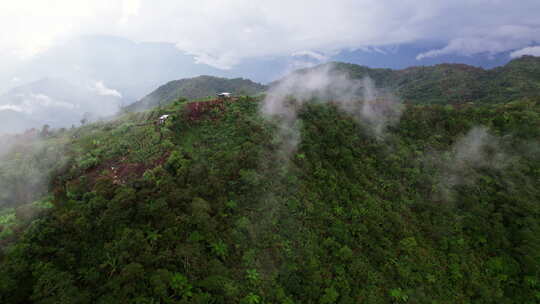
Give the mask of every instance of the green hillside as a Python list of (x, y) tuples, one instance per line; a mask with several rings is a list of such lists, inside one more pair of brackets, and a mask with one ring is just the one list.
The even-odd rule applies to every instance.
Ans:
[[(420, 303), (538, 303), (540, 296), (540, 99), (524, 99), (502, 104), (436, 105), (407, 105), (398, 124), (388, 128), (384, 141), (373, 138), (360, 124), (331, 104), (305, 104), (299, 109), (300, 143), (290, 158), (282, 153), (276, 121), (268, 121), (259, 115), (260, 100), (243, 96), (237, 100), (200, 103), (174, 103), (151, 112), (132, 113), (115, 120), (14, 141), (11, 155), (2, 159), (0, 182), (16, 189), (26, 189), (28, 178), (38, 173), (51, 179), (37, 179), (29, 196), (0, 197), (0, 303)], [(171, 115), (163, 127), (152, 123), (162, 114)], [(381, 76), (369, 74), (379, 82), (390, 73), (379, 69)], [(476, 74), (465, 69), (464, 75)]]
[[(462, 64), (441, 64), (433, 66), (427, 66), (413, 67), (401, 70), (381, 69), (370, 68), (354, 64), (342, 63), (330, 63), (338, 70), (346, 73), (353, 79), (360, 79), (367, 75), (374, 80), (377, 87), (385, 88), (402, 98), (404, 102), (416, 104), (462, 104), (468, 102), (484, 102), (488, 103), (501, 102), (527, 97), (540, 96), (540, 57), (525, 56), (511, 61), (505, 66), (489, 70)], [(304, 74), (314, 68), (297, 71)]]
[(210, 97), (215, 97), (216, 93), (229, 92), (235, 95), (255, 95), (267, 90), (265, 86), (254, 82), (250, 80), (241, 78), (229, 79), (210, 76), (199, 76), (199, 77), (177, 80), (166, 83), (139, 101), (125, 108), (128, 111), (137, 111), (150, 109), (159, 105), (167, 105), (180, 98), (185, 98), (190, 100)]

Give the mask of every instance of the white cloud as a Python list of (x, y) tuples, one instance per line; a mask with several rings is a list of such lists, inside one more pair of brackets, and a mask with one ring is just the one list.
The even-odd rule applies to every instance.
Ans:
[(313, 59), (317, 61), (322, 62), (329, 60), (329, 57), (323, 54), (317, 52), (306, 50), (305, 51), (301, 51), (293, 53), (292, 56), (305, 56), (309, 58)]
[(0, 110), (8, 109), (28, 114), (32, 114), (43, 110), (47, 108), (70, 109), (74, 109), (78, 107), (72, 103), (56, 100), (44, 94), (24, 93), (19, 94), (15, 95), (17, 101), (16, 104), (11, 103), (9, 104), (5, 104), (0, 106)]
[[(53, 0), (47, 1), (17, 0), (19, 1), (0, 1), (0, 26), (2, 33), (0, 33), (0, 49), (8, 50), (16, 59), (25, 59), (36, 55), (52, 46), (57, 42), (72, 35), (82, 34), (86, 32), (100, 32), (100, 27), (105, 30), (113, 15), (117, 15), (114, 1), (109, 2), (105, 0), (85, 1)], [(99, 18), (104, 22), (100, 26)]]
[(540, 56), (540, 46), (535, 46), (531, 47), (528, 47), (512, 52), (510, 55), (511, 58), (516, 58), (521, 57), (525, 55)]
[(126, 24), (129, 20), (130, 17), (135, 17), (138, 15), (141, 5), (141, 1), (139, 0), (123, 0), (122, 3), (122, 16), (119, 22), (121, 24)]
[(63, 40), (74, 36), (98, 34), (115, 35), (138, 41), (174, 42), (180, 50), (196, 56), (197, 62), (210, 64), (223, 69), (230, 68), (245, 58), (265, 56), (280, 56), (306, 51), (327, 54), (336, 50), (366, 47), (373, 47), (377, 50), (385, 46), (424, 40), (432, 40), (448, 43), (445, 48), (428, 52), (418, 57), (422, 58), (454, 53), (469, 55), (479, 53), (493, 53), (523, 48), (540, 39), (540, 0), (507, 1), (497, 0), (337, 0), (291, 0), (285, 4), (281, 1), (239, 0), (220, 1), (216, 0), (183, 1), (169, 0), (153, 1), (149, 0), (48, 0), (0, 1), (0, 54), (8, 54), (14, 58), (26, 58), (36, 55)]
[(105, 85), (103, 81), (97, 81), (92, 89), (94, 91), (98, 94), (104, 96), (111, 96), (113, 97), (122, 98), (122, 94), (118, 91), (114, 89), (109, 88)]
[(0, 105), (0, 111), (7, 110), (11, 110), (17, 112), (24, 112), (24, 111), (20, 106), (9, 104), (5, 104), (7, 105)]
[(50, 107), (55, 107), (69, 109), (73, 109), (77, 106), (71, 103), (52, 99), (52, 98), (46, 95), (42, 94), (36, 94), (30, 93), (32, 94), (27, 94), (25, 99), (23, 103), (22, 102), (23, 111), (29, 113), (33, 112), (34, 108), (39, 107), (47, 108)]
[(302, 51), (296, 52), (292, 54), (292, 59), (289, 63), (287, 68), (282, 72), (281, 77), (283, 77), (292, 72), (299, 69), (310, 68), (329, 61), (331, 57), (328, 55), (313, 51), (306, 50)]
[(488, 30), (475, 33), (468, 37), (463, 37), (452, 39), (446, 47), (429, 51), (418, 55), (416, 59), (420, 60), (426, 58), (449, 54), (472, 55), (482, 53), (486, 53), (492, 55), (521, 47), (528, 44), (536, 38), (540, 38), (540, 27), (521, 26), (513, 25), (506, 25), (492, 29), (491, 33)]

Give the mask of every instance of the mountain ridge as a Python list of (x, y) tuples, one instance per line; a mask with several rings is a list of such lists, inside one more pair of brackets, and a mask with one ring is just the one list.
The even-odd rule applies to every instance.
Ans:
[(166, 105), (180, 98), (193, 99), (199, 99), (209, 97), (215, 97), (216, 94), (222, 92), (229, 92), (235, 95), (255, 95), (265, 90), (266, 86), (244, 78), (226, 78), (207, 75), (201, 75), (201, 76), (170, 81), (158, 88), (140, 100), (126, 107), (126, 111), (138, 111), (148, 109), (160, 105)]
[[(490, 69), (457, 63), (445, 63), (428, 66), (409, 67), (404, 69), (372, 68), (367, 66), (341, 62), (331, 62), (308, 68), (298, 69), (287, 75), (266, 85), (259, 84), (243, 78), (235, 78), (231, 79), (204, 75), (192, 78), (188, 78), (170, 81), (155, 90), (139, 101), (125, 108), (128, 111), (138, 111), (170, 103), (179, 98), (196, 99), (212, 96), (221, 91), (229, 91), (239, 95), (243, 89), (247, 95), (251, 95), (264, 92), (293, 75), (298, 75), (329, 66), (336, 70), (345, 73), (355, 81), (367, 76), (373, 79), (377, 87), (388, 89), (408, 103), (429, 104), (459, 104), (473, 101), (478, 102), (497, 102), (535, 96), (540, 94), (540, 57), (525, 56), (512, 60), (503, 66)], [(211, 83), (221, 80), (221, 84)], [(245, 82), (240, 84), (234, 82)]]
[(353, 79), (359, 79), (365, 76), (372, 78), (377, 86), (391, 90), (397, 96), (409, 103), (428, 104), (459, 104), (469, 102), (500, 102), (527, 97), (533, 97), (540, 94), (540, 57), (530, 56), (524, 56), (512, 60), (506, 65), (489, 69), (458, 63), (444, 63), (431, 66), (420, 66), (397, 70), (389, 69), (374, 69), (364, 66), (339, 62), (329, 63), (336, 66), (337, 70), (343, 71)]

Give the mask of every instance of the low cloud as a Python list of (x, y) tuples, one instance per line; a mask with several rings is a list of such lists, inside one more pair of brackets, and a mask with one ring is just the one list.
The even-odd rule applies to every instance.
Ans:
[(331, 55), (312, 51), (301, 51), (291, 54), (291, 60), (288, 64), (286, 69), (282, 72), (282, 78), (290, 74), (299, 69), (311, 68), (316, 66), (327, 62), (331, 59)]
[(20, 112), (31, 115), (44, 109), (50, 109), (54, 108), (67, 109), (71, 110), (77, 108), (77, 106), (71, 103), (58, 100), (56, 100), (44, 94), (24, 93), (26, 94), (17, 94), (16, 97), (20, 101), (17, 105), (11, 104), (4, 105), (4, 107), (9, 108), (12, 110)]
[(104, 96), (111, 96), (113, 97), (122, 98), (122, 94), (118, 91), (114, 89), (109, 88), (105, 85), (103, 81), (97, 81), (92, 89), (99, 95)]
[[(21, 134), (13, 136), (5, 135), (0, 135), (0, 181), (0, 210), (9, 211), (8, 207), (16, 209), (17, 223), (24, 223), (40, 213), (49, 204), (42, 204), (49, 201), (46, 196), (52, 171), (64, 166), (68, 159), (65, 147), (68, 134), (61, 134), (45, 139), (44, 134), (36, 130), (31, 130)], [(10, 225), (4, 225), (4, 235)]]
[(42, 126), (46, 124), (54, 128), (68, 127), (72, 125), (78, 125), (82, 118), (92, 117), (96, 119), (110, 117), (117, 113), (123, 100), (119, 92), (106, 86), (102, 81), (96, 81), (81, 83), (75, 83), (64, 81), (60, 79), (44, 79), (15, 88), (0, 97), (0, 113), (2, 117), (0, 124), (0, 133), (13, 133), (22, 132), (28, 129)]
[(277, 122), (279, 131), (278, 135), (282, 143), (282, 151), (287, 157), (295, 151), (300, 141), (300, 122), (298, 118), (298, 112), (305, 103), (314, 102), (333, 103), (341, 110), (351, 115), (356, 121), (367, 129), (370, 134), (379, 139), (384, 138), (386, 126), (398, 123), (403, 107), (397, 98), (388, 93), (383, 93), (376, 88), (372, 80), (367, 76), (360, 80), (352, 79), (346, 74), (337, 70), (333, 64), (328, 64), (306, 71), (302, 71), (292, 74), (279, 82), (270, 89), (263, 103), (261, 111), (264, 116)]
[(444, 48), (431, 50), (420, 54), (415, 58), (419, 60), (445, 55), (461, 55), (470, 56), (484, 53), (492, 56), (499, 53), (513, 50), (529, 44), (536, 39), (540, 38), (540, 26), (528, 26), (506, 25), (490, 30), (492, 31), (485, 30), (470, 36), (454, 38)]
[(479, 175), (476, 170), (485, 168), (501, 170), (508, 166), (509, 162), (509, 157), (503, 151), (501, 147), (501, 141), (498, 137), (491, 135), (486, 127), (479, 126), (473, 128), (464, 136), (456, 141), (449, 152), (442, 154), (433, 155), (432, 161), (436, 163), (441, 173), (439, 177), (439, 191), (437, 194), (439, 198), (446, 201), (450, 201), (454, 199), (456, 186), (465, 185), (471, 185), (478, 181)]
[(296, 52), (291, 55), (294, 57), (299, 57), (304, 56), (310, 58), (319, 62), (324, 62), (329, 60), (331, 58), (330, 57), (321, 53), (313, 51), (309, 51), (305, 50), (307, 51), (302, 51)]
[(510, 55), (511, 58), (518, 58), (527, 55), (536, 56), (540, 56), (540, 46), (535, 46), (531, 47), (528, 47), (512, 52)]
[(9, 110), (17, 112), (24, 112), (24, 109), (20, 106), (9, 104), (5, 104), (7, 105), (0, 105), (0, 111), (5, 110)]

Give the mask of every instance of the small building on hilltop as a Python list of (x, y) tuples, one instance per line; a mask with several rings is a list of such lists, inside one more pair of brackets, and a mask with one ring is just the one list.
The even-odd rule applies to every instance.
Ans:
[(163, 124), (164, 124), (167, 119), (168, 119), (170, 115), (169, 114), (165, 114), (165, 115), (160, 116), (158, 120), (158, 124), (162, 125)]
[(220, 92), (222, 93), (218, 93), (217, 96), (218, 98), (223, 99), (227, 99), (231, 98), (232, 94), (228, 92)]

